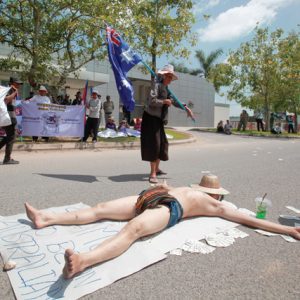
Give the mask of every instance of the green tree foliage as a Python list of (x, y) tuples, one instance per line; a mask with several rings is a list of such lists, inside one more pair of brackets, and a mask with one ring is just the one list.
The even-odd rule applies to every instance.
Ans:
[(230, 53), (228, 61), (232, 68), (230, 76), (231, 86), (228, 92), (228, 98), (235, 100), (243, 106), (255, 109), (263, 109), (265, 113), (266, 126), (269, 127), (269, 114), (274, 105), (273, 104), (276, 97), (275, 93), (279, 78), (279, 70), (278, 51), (283, 31), (279, 29), (269, 34), (268, 28), (261, 29), (256, 28), (255, 36), (252, 40), (241, 45), (239, 49)]
[(230, 77), (232, 72), (232, 67), (227, 63), (220, 63), (218, 64), (217, 64), (211, 68), (208, 79), (214, 86), (216, 92), (220, 94), (220, 91), (221, 87), (229, 86), (231, 83)]
[(229, 64), (222, 63), (216, 64), (217, 59), (223, 54), (223, 49), (218, 49), (206, 55), (203, 50), (196, 50), (196, 57), (198, 60), (201, 68), (190, 71), (192, 75), (203, 74), (204, 77), (213, 84), (215, 89), (218, 94), (222, 86), (227, 86), (229, 83), (228, 78), (228, 74), (231, 70)]
[(105, 27), (104, 21), (114, 27), (125, 35), (125, 39), (144, 56), (146, 61), (150, 57), (152, 69), (156, 69), (156, 57), (166, 54), (172, 57), (187, 57), (189, 49), (181, 43), (186, 40), (192, 43), (196, 40), (191, 33), (191, 27), (194, 21), (192, 10), (193, 1), (167, 0), (130, 0), (126, 1), (116, 0), (5, 0), (0, 2), (0, 43), (5, 43), (14, 49), (9, 57), (0, 61), (0, 68), (9, 70), (16, 68), (23, 73), (23, 77), (28, 79), (33, 86), (38, 82), (47, 82), (58, 85), (63, 85), (68, 74), (75, 72), (88, 62), (96, 58), (103, 59), (106, 53), (105, 40), (105, 34), (99, 34), (100, 29)]
[(193, 1), (169, 0), (129, 0), (127, 3), (127, 12), (126, 19), (120, 20), (117, 24), (121, 31), (125, 33), (132, 47), (138, 50), (142, 53), (146, 62), (149, 58), (152, 69), (156, 71), (156, 65), (157, 57), (165, 54), (172, 59), (181, 57), (187, 57), (189, 53), (188, 47), (184, 45), (184, 41), (193, 44), (195, 43), (195, 37), (191, 32), (193, 24), (195, 20), (192, 10), (193, 6)]
[(103, 42), (103, 38), (100, 37), (99, 30), (103, 23), (104, 16), (100, 12), (107, 12), (105, 8), (108, 1), (87, 0), (83, 1), (79, 0), (5, 0), (0, 2), (0, 42), (5, 43), (13, 49), (12, 53), (8, 57), (0, 62), (2, 69), (11, 69), (17, 66), (22, 73), (24, 78), (27, 78), (31, 85), (35, 85), (39, 82), (52, 82), (52, 84), (62, 85), (65, 81), (67, 75), (75, 72), (84, 65), (95, 58), (102, 58), (104, 47), (99, 47)]
[(196, 70), (192, 72), (196, 75), (200, 73), (204, 73), (205, 78), (209, 78), (211, 70), (212, 70), (215, 64), (217, 59), (223, 54), (223, 50), (222, 49), (218, 49), (214, 51), (213, 51), (209, 54), (206, 56), (205, 52), (202, 50), (197, 50), (196, 53), (196, 57), (198, 60), (200, 65), (200, 69), (196, 69)]
[(173, 65), (176, 72), (184, 73), (189, 74), (191, 73), (191, 71), (188, 67), (187, 68), (183, 62), (176, 63), (178, 62), (171, 61), (170, 63)]
[(297, 116), (300, 112), (300, 45), (299, 32), (290, 32), (287, 37), (281, 40), (279, 44), (278, 55), (279, 66), (278, 77), (278, 84), (276, 85), (275, 94), (274, 104), (275, 110), (280, 111), (285, 111), (292, 112), (296, 115), (295, 122), (295, 128), (298, 129)]

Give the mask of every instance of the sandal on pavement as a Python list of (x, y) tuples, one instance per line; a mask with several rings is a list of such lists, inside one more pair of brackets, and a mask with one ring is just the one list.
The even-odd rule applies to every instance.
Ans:
[(158, 179), (155, 177), (149, 177), (149, 183), (157, 184), (158, 183)]
[(167, 173), (161, 170), (159, 170), (155, 173), (159, 176), (160, 175), (166, 175)]

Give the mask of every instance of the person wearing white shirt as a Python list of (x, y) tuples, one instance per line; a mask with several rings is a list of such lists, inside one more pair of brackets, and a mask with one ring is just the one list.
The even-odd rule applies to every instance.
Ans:
[(89, 110), (89, 114), (87, 119), (86, 121), (84, 137), (83, 136), (82, 142), (86, 142), (92, 130), (93, 135), (93, 139), (92, 140), (95, 144), (97, 141), (97, 136), (99, 124), (99, 118), (102, 105), (100, 98), (97, 96), (100, 96), (98, 92), (94, 89), (92, 92), (91, 98), (87, 102), (86, 106)]
[(44, 86), (41, 85), (38, 92), (39, 94), (37, 95), (35, 95), (28, 101), (33, 102), (41, 104), (51, 104), (51, 100), (50, 99), (47, 95), (48, 91), (47, 90)]
[[(28, 101), (33, 102), (39, 104), (51, 104), (51, 100), (50, 99), (47, 95), (48, 92), (45, 86), (41, 85), (38, 91), (38, 95), (35, 95)], [(37, 142), (38, 140), (38, 136), (32, 136), (33, 142)], [(49, 141), (49, 137), (41, 137), (47, 142)]]

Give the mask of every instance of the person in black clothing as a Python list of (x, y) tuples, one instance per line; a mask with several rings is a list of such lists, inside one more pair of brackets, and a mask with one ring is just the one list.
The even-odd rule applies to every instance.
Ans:
[(76, 94), (75, 98), (72, 102), (72, 105), (80, 105), (82, 104), (82, 100), (81, 93), (79, 90)]
[(66, 93), (63, 99), (61, 104), (64, 105), (71, 105), (70, 100), (70, 96), (67, 94)]
[(224, 133), (224, 125), (222, 120), (221, 119), (217, 125), (217, 132), (220, 133)]
[(122, 106), (123, 115), (123, 119), (126, 119), (128, 124), (132, 123), (131, 122), (131, 112), (127, 110), (125, 105)]
[(15, 125), (17, 124), (17, 120), (16, 118), (14, 102), (18, 94), (18, 90), (23, 83), (19, 80), (11, 77), (10, 80), (10, 87), (11, 87), (3, 101), (7, 104), (7, 110), (11, 119), (11, 125), (6, 126), (2, 127), (4, 130), (6, 134), (6, 136), (1, 140), (0, 145), (0, 149), (5, 146), (6, 146), (5, 151), (5, 156), (3, 162), (3, 164), (19, 164), (19, 161), (17, 161), (11, 158), (11, 154), (13, 149), (13, 145), (15, 141), (16, 136), (15, 129)]
[(293, 119), (291, 115), (287, 115), (286, 118), (287, 124), (288, 122), (288, 133), (292, 133), (290, 132), (294, 133), (294, 124)]
[(181, 108), (178, 103), (173, 99), (168, 87), (171, 82), (178, 79), (177, 75), (175, 74), (173, 65), (165, 65), (162, 69), (158, 70), (156, 80), (152, 82), (151, 90), (147, 100), (142, 119), (141, 130), (141, 156), (143, 161), (148, 161), (150, 164), (150, 169), (149, 182), (154, 184), (158, 183), (157, 176), (167, 174), (161, 170), (159, 166), (161, 161), (166, 161), (169, 159), (168, 152), (168, 142), (164, 127), (168, 121), (168, 107), (173, 106), (185, 110), (190, 117), (193, 118), (193, 112), (183, 103)]

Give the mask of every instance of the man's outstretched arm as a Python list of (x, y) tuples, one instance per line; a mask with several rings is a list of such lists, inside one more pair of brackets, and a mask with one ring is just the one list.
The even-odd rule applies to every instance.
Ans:
[(237, 210), (227, 207), (224, 205), (222, 205), (219, 210), (218, 216), (231, 221), (252, 227), (257, 228), (276, 233), (289, 235), (295, 238), (296, 239), (300, 240), (300, 227), (292, 227), (283, 225), (269, 221), (265, 220), (258, 219), (250, 216)]

